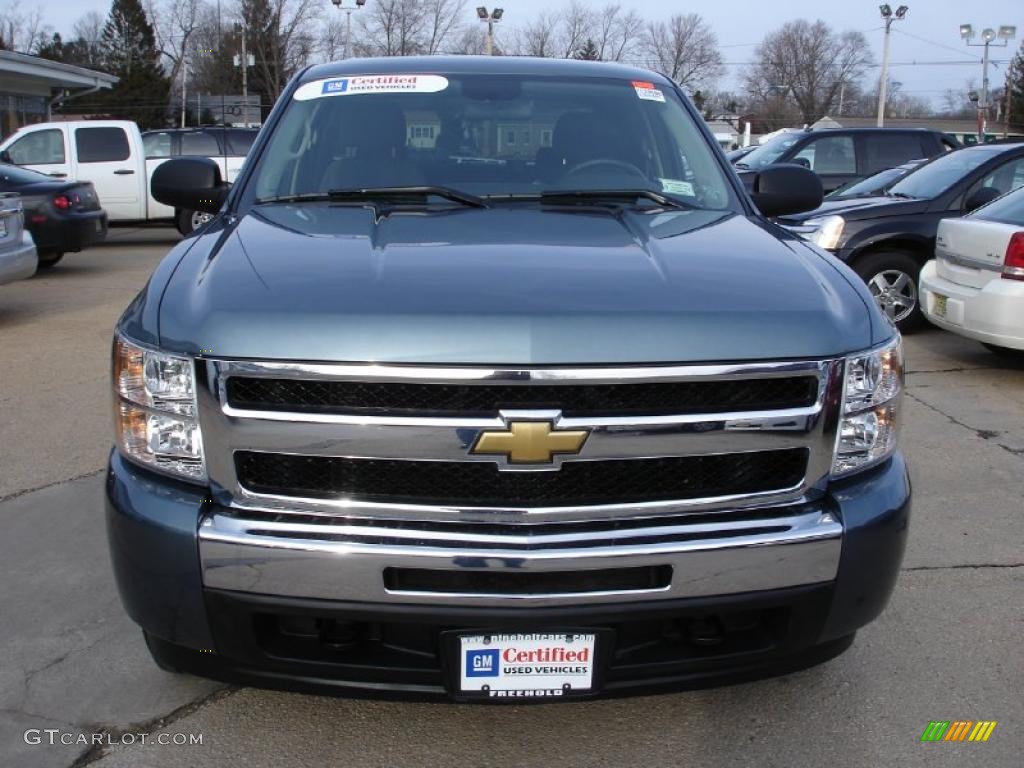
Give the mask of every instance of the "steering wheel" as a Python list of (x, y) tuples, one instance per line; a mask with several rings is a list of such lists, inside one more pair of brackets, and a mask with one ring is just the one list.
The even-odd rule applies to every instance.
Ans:
[(646, 174), (638, 167), (628, 162), (610, 158), (598, 158), (579, 163), (574, 166), (565, 172), (564, 176), (569, 176), (577, 174), (583, 171), (602, 166), (614, 167), (619, 170), (625, 170), (647, 181)]

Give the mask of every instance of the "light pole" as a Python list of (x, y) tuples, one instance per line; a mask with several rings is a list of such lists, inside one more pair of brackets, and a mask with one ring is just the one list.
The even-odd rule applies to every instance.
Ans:
[[(334, 5), (340, 9), (345, 11), (346, 15), (346, 26), (344, 46), (344, 58), (349, 58), (350, 54), (351, 26), (351, 18), (352, 8), (343, 7), (343, 0), (330, 0)], [(355, 4), (355, 10), (357, 10), (365, 5), (366, 0), (354, 0)]]
[(881, 128), (884, 124), (885, 107), (887, 96), (889, 57), (891, 26), (894, 21), (903, 20), (909, 8), (905, 5), (899, 6), (894, 12), (889, 4), (882, 4), (879, 9), (885, 25), (883, 49), (883, 57), (879, 85), (879, 95), (876, 125)]
[(481, 6), (476, 9), (480, 21), (487, 24), (487, 29), (485, 45), (485, 49), (486, 55), (491, 56), (493, 53), (493, 24), (499, 22), (503, 15), (503, 8), (495, 8), (490, 14), (486, 7)]
[(989, 67), (989, 49), (994, 40), (998, 39), (1002, 41), (1001, 47), (1006, 47), (1011, 39), (1015, 39), (1016, 27), (1011, 25), (1000, 26), (997, 31), (987, 27), (981, 32), (982, 43), (972, 43), (975, 33), (972, 24), (962, 24), (960, 28), (960, 35), (969, 47), (984, 47), (983, 62), (983, 69), (982, 92), (977, 106), (978, 110), (978, 144), (984, 143), (987, 129), (988, 111), (990, 107), (988, 71)]

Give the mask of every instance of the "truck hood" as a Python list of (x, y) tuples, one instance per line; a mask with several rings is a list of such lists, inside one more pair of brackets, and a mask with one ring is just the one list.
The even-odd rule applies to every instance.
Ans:
[(332, 361), (522, 365), (726, 361), (826, 357), (871, 346), (874, 311), (843, 265), (766, 222), (730, 213), (706, 211), (639, 212), (590, 209), (544, 209), (531, 205), (382, 214), (369, 208), (321, 204), (270, 204), (201, 234), (184, 255), (167, 284), (159, 309), (159, 343), (170, 350), (221, 357)]

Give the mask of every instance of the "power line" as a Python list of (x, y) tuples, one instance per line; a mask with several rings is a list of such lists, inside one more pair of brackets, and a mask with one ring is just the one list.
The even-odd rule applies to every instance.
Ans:
[(899, 29), (894, 29), (897, 33), (943, 49), (955, 52), (962, 56), (966, 56), (972, 61), (977, 62), (977, 60), (972, 57), (960, 48), (956, 48), (952, 46), (925, 38)]

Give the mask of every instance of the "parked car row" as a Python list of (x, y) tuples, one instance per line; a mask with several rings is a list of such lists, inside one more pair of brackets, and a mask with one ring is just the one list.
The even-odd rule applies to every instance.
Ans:
[(156, 201), (149, 192), (149, 181), (154, 170), (168, 158), (181, 155), (209, 157), (219, 163), (223, 178), (230, 183), (238, 173), (257, 132), (253, 129), (215, 127), (194, 129), (173, 129), (149, 132), (143, 137), (134, 121), (100, 120), (36, 124), (23, 127), (0, 144), (0, 159), (61, 180), (85, 180), (94, 184), (111, 223), (173, 222), (183, 234), (190, 234), (208, 218), (189, 210), (172, 208)]
[(918, 287), (922, 267), (935, 254), (937, 233), (941, 222), (963, 216), (1024, 185), (1024, 142), (972, 146), (939, 156), (906, 173), (900, 180), (873, 196), (826, 200), (817, 210), (778, 219), (778, 223), (834, 254), (847, 263), (863, 278), (882, 309), (902, 331), (912, 331), (924, 322)]

